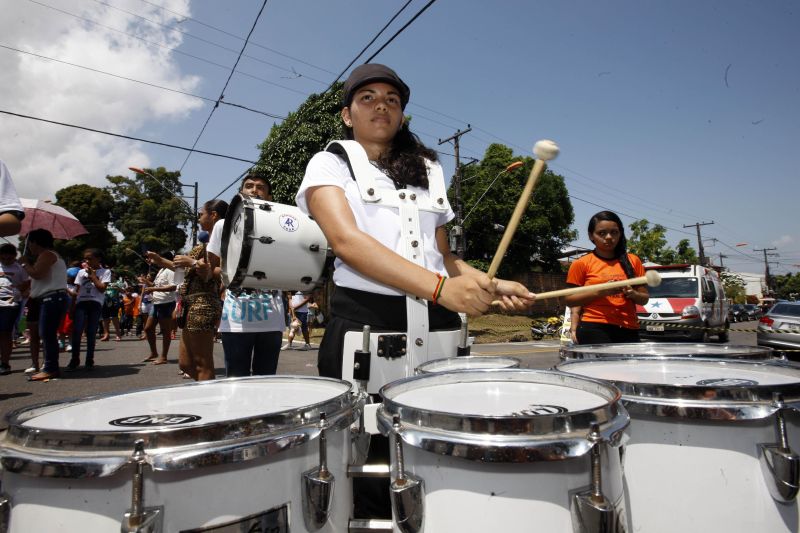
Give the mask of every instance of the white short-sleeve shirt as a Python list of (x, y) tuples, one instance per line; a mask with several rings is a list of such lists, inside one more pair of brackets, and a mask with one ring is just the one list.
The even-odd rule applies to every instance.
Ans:
[[(155, 277), (153, 283), (154, 287), (165, 287), (175, 285), (174, 278), (174, 271), (167, 268), (162, 268)], [(176, 301), (177, 295), (177, 291), (173, 290), (174, 291), (155, 291), (151, 293), (152, 301), (154, 305), (169, 303)]]
[(221, 258), (221, 245), (224, 222), (224, 219), (220, 219), (215, 223), (208, 241), (206, 249), (208, 253), (211, 253)]
[[(104, 291), (99, 291), (90, 278), (89, 278), (85, 269), (81, 269), (75, 279), (75, 285), (78, 291), (77, 302), (88, 301), (94, 301), (103, 304), (105, 296)], [(96, 269), (96, 275), (99, 280), (104, 283), (109, 283), (111, 280), (111, 270), (103, 268)]]
[[(403, 256), (403, 244), (401, 240), (401, 223), (398, 209), (372, 204), (365, 204), (361, 199), (357, 184), (353, 178), (345, 161), (335, 154), (328, 152), (319, 152), (309, 162), (302, 182), (295, 199), (297, 205), (304, 213), (309, 214), (305, 193), (311, 188), (321, 186), (335, 186), (342, 189), (354, 215), (358, 228), (371, 236), (399, 255)], [(425, 266), (429, 270), (446, 276), (443, 257), (436, 244), (436, 229), (454, 218), (452, 210), (440, 213), (419, 211)], [(335, 262), (334, 281), (336, 285), (380, 294), (395, 295), (404, 295), (401, 291), (378, 282), (352, 268), (337, 258)], [(376, 187), (394, 192), (395, 186), (391, 179), (382, 172), (376, 180)], [(429, 195), (427, 190), (409, 185), (407, 188), (421, 198)], [(432, 162), (431, 166), (439, 166), (438, 162)]]

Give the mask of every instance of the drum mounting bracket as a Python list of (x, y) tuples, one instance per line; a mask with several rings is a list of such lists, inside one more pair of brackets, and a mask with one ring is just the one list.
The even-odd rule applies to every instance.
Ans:
[(407, 344), (407, 335), (403, 334), (383, 334), (378, 337), (377, 355), (384, 358), (393, 359), (405, 356), (407, 352), (406, 346)]
[(773, 499), (780, 503), (789, 503), (794, 502), (800, 489), (800, 456), (791, 449), (788, 439), (783, 411), (787, 408), (781, 394), (776, 392), (773, 396), (773, 405), (776, 409), (775, 415), (777, 443), (773, 444), (759, 444), (759, 460), (766, 485)]

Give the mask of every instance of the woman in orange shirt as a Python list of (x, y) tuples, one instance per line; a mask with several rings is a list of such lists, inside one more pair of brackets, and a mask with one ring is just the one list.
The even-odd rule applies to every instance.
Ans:
[(636, 305), (645, 305), (649, 299), (649, 293), (645, 285), (602, 290), (602, 284), (645, 275), (641, 260), (635, 255), (627, 252), (627, 242), (624, 232), (624, 227), (618, 215), (610, 211), (603, 211), (594, 215), (590, 220), (588, 228), (589, 238), (596, 247), (593, 251), (575, 261), (570, 267), (566, 281), (569, 286), (598, 285), (598, 290), (593, 293), (565, 296), (565, 303), (572, 307), (581, 306), (577, 336), (578, 344), (639, 342), (639, 332)]

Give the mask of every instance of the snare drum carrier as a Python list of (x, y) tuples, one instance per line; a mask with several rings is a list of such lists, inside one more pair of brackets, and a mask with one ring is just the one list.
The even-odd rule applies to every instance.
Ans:
[[(405, 295), (407, 331), (373, 333), (365, 332), (347, 332), (344, 337), (342, 379), (358, 382), (360, 387), (370, 393), (377, 393), (383, 385), (404, 377), (413, 376), (417, 367), (428, 360), (455, 355), (460, 331), (429, 332), (428, 302), (412, 295)], [(450, 207), (447, 199), (443, 173), (439, 165), (428, 165), (429, 188), (427, 194), (407, 189), (393, 190), (379, 187), (377, 179), (382, 177), (381, 171), (371, 164), (363, 147), (357, 141), (333, 141), (326, 147), (327, 151), (334, 153), (346, 162), (357, 185), (361, 203), (393, 210), (399, 214), (400, 230), (400, 242), (397, 251), (406, 259), (427, 269), (423, 239), (430, 238), (423, 233), (420, 222), (420, 213), (446, 214)]]

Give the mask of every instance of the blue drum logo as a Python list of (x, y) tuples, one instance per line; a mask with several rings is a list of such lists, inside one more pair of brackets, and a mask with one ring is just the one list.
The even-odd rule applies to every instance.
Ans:
[(291, 215), (287, 214), (282, 214), (279, 218), (279, 224), (282, 229), (288, 232), (294, 232), (298, 230), (299, 226), (299, 222), (297, 218)]

